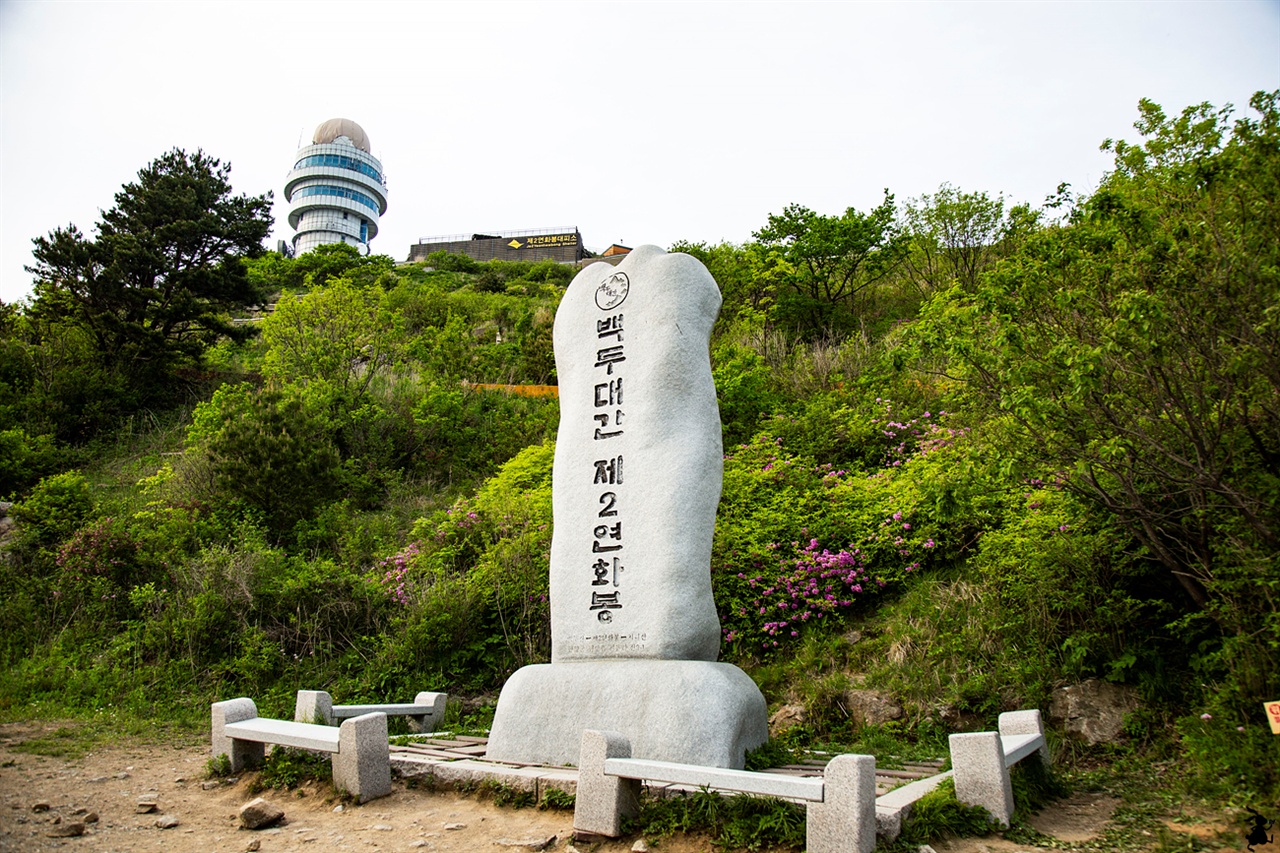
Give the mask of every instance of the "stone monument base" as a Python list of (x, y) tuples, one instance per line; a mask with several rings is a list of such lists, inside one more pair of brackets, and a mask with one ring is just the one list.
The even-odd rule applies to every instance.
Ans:
[(709, 766), (742, 769), (746, 751), (764, 744), (768, 738), (767, 705), (752, 678), (731, 664), (702, 661), (645, 660), (605, 660), (547, 664), (522, 667), (506, 682), (499, 699), (485, 757), (492, 760), (553, 765), (578, 765), (583, 729), (609, 730), (622, 733), (631, 741), (633, 757)]

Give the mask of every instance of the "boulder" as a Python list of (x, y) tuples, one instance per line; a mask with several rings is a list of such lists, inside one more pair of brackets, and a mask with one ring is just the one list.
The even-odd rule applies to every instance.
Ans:
[(872, 725), (881, 725), (890, 721), (901, 719), (904, 714), (903, 708), (887, 695), (870, 689), (850, 689), (844, 694), (844, 704), (850, 718), (857, 726)]
[(771, 737), (781, 733), (793, 727), (807, 722), (807, 713), (805, 707), (801, 704), (787, 704), (780, 707), (769, 717), (768, 724)]
[(1085, 682), (1060, 688), (1054, 691), (1049, 710), (1050, 721), (1064, 730), (1066, 734), (1092, 745), (1118, 740), (1122, 732), (1125, 716), (1138, 708), (1139, 704), (1134, 688), (1090, 678)]

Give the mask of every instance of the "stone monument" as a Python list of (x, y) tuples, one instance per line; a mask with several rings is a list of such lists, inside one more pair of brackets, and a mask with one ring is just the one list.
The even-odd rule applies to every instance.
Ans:
[(721, 430), (709, 360), (709, 336), (722, 301), (714, 280), (701, 263), (691, 256), (642, 245), (615, 267), (594, 263), (575, 276), (556, 314), (554, 336), (561, 410), (553, 474), (554, 529), (550, 565), (552, 663), (520, 668), (502, 688), (486, 755), (493, 760), (576, 765), (583, 729), (615, 730), (629, 737), (634, 757), (741, 769), (746, 751), (767, 741), (767, 705), (753, 681), (736, 666), (716, 662), (721, 635), (710, 583), (710, 552), (723, 469)]

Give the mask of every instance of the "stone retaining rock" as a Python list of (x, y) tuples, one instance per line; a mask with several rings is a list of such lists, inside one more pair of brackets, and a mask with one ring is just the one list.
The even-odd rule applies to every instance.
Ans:
[(1049, 720), (1059, 726), (1069, 735), (1092, 745), (1116, 741), (1122, 734), (1125, 716), (1140, 707), (1136, 692), (1130, 687), (1094, 679), (1090, 679), (1080, 684), (1067, 686), (1054, 691), (1049, 710)]

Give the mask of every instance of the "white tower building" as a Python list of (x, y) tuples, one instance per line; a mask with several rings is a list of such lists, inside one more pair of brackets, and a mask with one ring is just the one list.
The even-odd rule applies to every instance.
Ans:
[(295, 163), (286, 180), (284, 191), (290, 225), (296, 232), (292, 242), (295, 257), (320, 245), (343, 242), (356, 246), (365, 254), (369, 253), (369, 242), (377, 235), (379, 216), (387, 210), (387, 191), (381, 162), (371, 155), (368, 136), (360, 126), (350, 119), (334, 118), (316, 127), (311, 144), (298, 150)]

